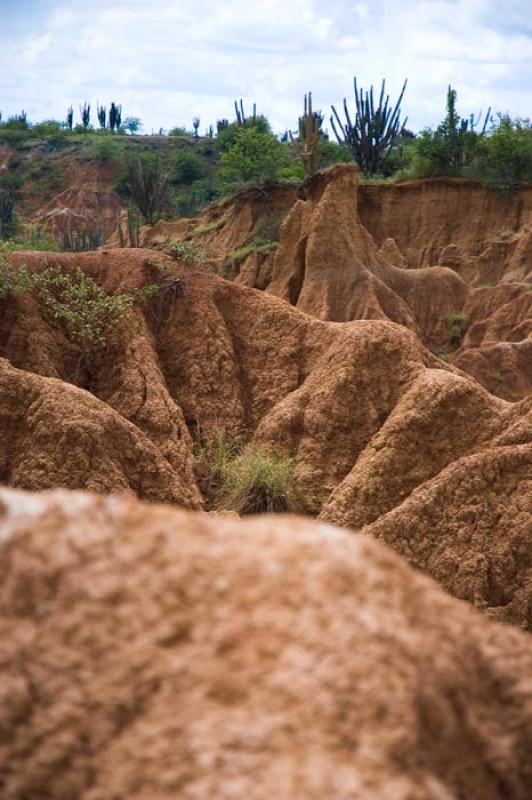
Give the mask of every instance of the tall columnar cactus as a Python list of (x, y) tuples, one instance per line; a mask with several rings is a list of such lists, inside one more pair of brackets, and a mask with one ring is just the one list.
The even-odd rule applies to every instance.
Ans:
[[(445, 141), (448, 151), (448, 166), (452, 172), (458, 172), (468, 161), (468, 134), (476, 134), (475, 129), (481, 120), (481, 112), (475, 121), (474, 114), (470, 115), (469, 119), (460, 117), (456, 110), (457, 93), (449, 84), (447, 93), (446, 106), (446, 116), (437, 133)], [(484, 119), (484, 123), (479, 135), (484, 136), (491, 116), (491, 106)]]
[(113, 101), (110, 106), (109, 115), (109, 125), (112, 131), (119, 130), (121, 123), (122, 105), (116, 105)]
[[(244, 127), (248, 124), (249, 121), (244, 112), (243, 100), (240, 98), (240, 106), (235, 99), (235, 103), (234, 101), (236, 116), (236, 120), (239, 126)], [(256, 102), (253, 105), (253, 115), (251, 119), (251, 124), (254, 125), (257, 117), (256, 112)]]
[(73, 119), (74, 113), (73, 108), (74, 107), (70, 106), (67, 110), (66, 124), (69, 130), (72, 130), (73, 126)]
[(88, 128), (90, 121), (90, 104), (84, 103), (80, 108), (80, 113), (82, 121), (83, 128)]
[(199, 134), (200, 118), (198, 117), (194, 117), (193, 120), (193, 124), (194, 134), (195, 138), (198, 138)]
[(407, 84), (406, 79), (394, 108), (389, 103), (389, 95), (384, 96), (385, 90), (385, 81), (383, 80), (378, 104), (375, 108), (372, 85), (369, 92), (359, 91), (355, 76), (354, 81), (355, 103), (355, 119), (352, 123), (345, 97), (343, 103), (346, 122), (342, 123), (335, 107), (331, 106), (333, 113), (330, 119), (333, 130), (339, 143), (348, 146), (352, 152), (355, 160), (364, 174), (371, 175), (381, 172), (384, 165), (394, 145), (401, 136), (405, 128), (407, 119), (400, 123), (400, 107)]
[(299, 118), (298, 137), (294, 138), (293, 134), (289, 130), (290, 141), (297, 157), (302, 161), (307, 177), (312, 176), (316, 171), (318, 167), (321, 155), (321, 149), (322, 133), (321, 128), (323, 120), (323, 115), (318, 111), (313, 111), (312, 104), (312, 94), (310, 93), (304, 97), (304, 114)]
[(97, 115), (100, 126), (103, 130), (106, 126), (106, 107), (101, 105), (101, 108), (97, 102)]

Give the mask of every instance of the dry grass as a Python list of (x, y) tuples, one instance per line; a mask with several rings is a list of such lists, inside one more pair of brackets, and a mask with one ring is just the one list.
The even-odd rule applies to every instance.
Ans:
[(196, 449), (198, 481), (208, 508), (223, 511), (234, 511), (241, 515), (252, 514), (289, 512), (297, 510), (297, 500), (293, 476), (294, 468), (294, 460), (260, 447), (247, 446), (244, 450), (244, 437), (240, 434), (231, 434), (221, 431), (216, 431), (208, 437), (199, 437)]

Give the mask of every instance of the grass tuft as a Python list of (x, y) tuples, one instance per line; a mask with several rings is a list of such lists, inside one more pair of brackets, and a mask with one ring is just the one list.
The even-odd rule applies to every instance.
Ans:
[(260, 447), (249, 446), (244, 449), (244, 437), (240, 434), (229, 434), (219, 430), (208, 437), (200, 437), (196, 447), (197, 469), (198, 481), (208, 508), (219, 510), (231, 510), (243, 515), (252, 514), (289, 512), (296, 510), (297, 503), (293, 476), (294, 468), (294, 460)]

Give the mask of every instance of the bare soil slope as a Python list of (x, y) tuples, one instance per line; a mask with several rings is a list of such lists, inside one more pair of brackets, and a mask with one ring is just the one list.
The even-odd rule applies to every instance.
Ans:
[[(194, 476), (192, 437), (198, 429), (243, 432), (250, 446), (264, 446), (293, 458), (302, 511), (358, 529), (378, 522), (439, 482), (440, 501), (428, 504), (426, 527), (395, 526), (395, 535), (402, 535), (407, 556), (436, 576), (453, 592), (523, 626), (532, 624), (532, 590), (530, 561), (532, 453), (532, 398), (513, 404), (493, 397), (471, 378), (434, 357), (406, 327), (381, 320), (329, 323), (307, 316), (279, 298), (201, 272), (181, 271), (186, 289), (177, 297), (163, 294), (138, 315), (138, 326), (126, 336), (119, 336), (95, 364), (89, 381), (82, 384), (91, 394), (60, 383), (71, 380), (72, 345), (54, 321), (48, 320), (33, 298), (20, 298), (2, 318), (1, 353), (19, 372), (5, 364), (7, 379), (40, 397), (60, 395), (61, 405), (47, 436), (40, 435), (31, 404), (14, 399), (2, 416), (7, 455), (4, 481), (26, 488), (88, 485), (102, 491), (126, 486), (147, 499), (173, 500), (194, 507), (201, 502)], [(153, 256), (149, 251), (114, 251), (60, 259), (67, 270), (77, 263), (112, 290), (131, 288), (149, 279)], [(441, 564), (481, 560), (486, 579), (475, 581), (474, 591)], [(64, 463), (81, 463), (84, 469), (65, 471), (54, 442), (54, 426), (70, 432), (64, 438)], [(476, 458), (490, 489), (478, 491), (479, 479), (468, 479)], [(424, 558), (434, 531), (443, 543), (438, 558)], [(43, 259), (23, 254), (12, 258), (38, 269)], [(88, 408), (99, 436), (85, 434)], [(35, 470), (35, 461), (55, 465), (49, 472)], [(111, 445), (110, 428), (121, 443), (117, 451)], [(504, 575), (504, 594), (493, 575)], [(448, 510), (457, 507), (457, 520)], [(47, 380), (29, 372), (61, 380)]]
[(171, 240), (183, 242), (193, 251), (195, 261), (242, 284), (276, 294), (307, 313), (324, 320), (389, 319), (414, 331), (428, 348), (470, 372), (492, 392), (511, 401), (527, 396), (532, 385), (531, 354), (532, 308), (530, 234), (528, 230), (532, 192), (524, 188), (512, 195), (506, 218), (501, 199), (477, 185), (463, 181), (425, 181), (393, 187), (359, 184), (354, 165), (340, 165), (319, 174), (297, 190), (279, 187), (244, 193), (220, 206), (209, 208), (200, 221), (162, 222), (143, 233), (145, 245), (162, 247)]
[(465, 797), (475, 800), (526, 800), (531, 783), (532, 713), (532, 642), (527, 635), (485, 619), (443, 592), (374, 540), (298, 519), (220, 520), (122, 499), (56, 492), (40, 496), (0, 491), (0, 568), (2, 572), (0, 628), (0, 787), (4, 800), (46, 796), (58, 800), (146, 800), (229, 798), (233, 800), (307, 800), (338, 797), (360, 800), (419, 800)]

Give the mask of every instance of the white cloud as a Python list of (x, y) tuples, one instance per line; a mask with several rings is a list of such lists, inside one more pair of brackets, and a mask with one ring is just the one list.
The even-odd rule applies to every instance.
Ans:
[[(263, 0), (259, 3), (230, 0), (215, 5), (207, 0), (106, 0), (60, 2), (48, 0), (48, 14), (42, 10), (36, 26), (27, 0), (19, 0), (12, 12), (21, 16), (27, 6), (27, 17), (11, 30), (9, 37), (0, 30), (0, 106), (7, 115), (24, 107), (32, 120), (64, 116), (67, 107), (84, 101), (121, 102), (126, 116), (140, 116), (147, 130), (190, 124), (193, 116), (201, 116), (203, 128), (218, 118), (233, 116), (233, 99), (244, 97), (248, 107), (256, 100), (259, 111), (267, 114), (278, 131), (295, 125), (304, 92), (312, 89), (316, 106), (329, 114), (330, 103), (339, 104), (344, 96), (351, 97), (354, 73), (364, 87), (385, 77), (392, 96), (399, 91), (405, 76), (410, 79), (403, 106), (414, 129), (438, 122), (443, 115), (446, 89), (449, 82), (458, 90), (460, 111), (464, 114), (489, 106), (521, 115), (532, 115), (532, 91), (529, 80), (532, 57), (532, 36), (527, 14), (528, 2), (514, 2), (508, 13), (492, 0), (419, 0), (398, 4), (396, 0), (351, 3), (346, 0), (330, 0), (327, 6), (318, 0)], [(1, 8), (12, 0), (0, 0)]]

